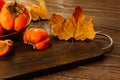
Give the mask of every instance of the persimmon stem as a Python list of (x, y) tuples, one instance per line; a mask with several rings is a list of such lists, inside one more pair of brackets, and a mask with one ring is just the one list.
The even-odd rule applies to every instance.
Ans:
[(19, 15), (25, 11), (25, 8), (19, 6), (19, 4), (15, 1), (17, 0), (14, 0), (14, 3), (10, 4), (9, 3), (6, 7), (8, 11), (9, 10), (12, 17), (15, 18), (19, 16)]
[(74, 38), (72, 36), (72, 45), (74, 42)]

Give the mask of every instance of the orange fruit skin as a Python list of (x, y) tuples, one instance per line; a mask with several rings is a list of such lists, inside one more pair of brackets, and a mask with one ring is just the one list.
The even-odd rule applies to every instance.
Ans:
[[(11, 17), (9, 13), (3, 14), (2, 12), (0, 15), (0, 21), (3, 28), (9, 31), (15, 30), (14, 29), (15, 20)], [(3, 17), (6, 16), (8, 17)]]
[[(23, 30), (26, 26), (29, 18), (29, 13), (26, 9), (24, 12), (25, 13), (20, 14), (19, 17), (18, 16), (15, 20), (15, 25), (14, 30), (19, 31)], [(19, 4), (21, 8), (25, 8), (24, 4)]]
[(7, 5), (12, 3), (10, 2), (6, 3), (5, 3), (2, 8), (1, 10), (0, 17), (0, 21), (3, 28), (10, 31), (14, 29), (14, 27), (15, 21), (13, 17), (12, 19), (12, 15), (11, 17), (10, 13), (6, 8)]
[(15, 24), (14, 29), (16, 31), (20, 31), (24, 29), (27, 23), (28, 19), (26, 15), (24, 14), (20, 14), (19, 17), (18, 16), (15, 20)]
[(0, 12), (2, 7), (5, 3), (5, 1), (4, 0), (0, 0)]
[(28, 44), (32, 44), (35, 49), (40, 50), (44, 49), (50, 46), (51, 42), (49, 37), (47, 33), (44, 29), (38, 28), (30, 28), (32, 29), (28, 29), (24, 34), (23, 39), (24, 43)]
[[(46, 39), (42, 41), (37, 43), (34, 45), (37, 50), (40, 50), (45, 49), (51, 45), (50, 40), (50, 38), (48, 36)], [(46, 46), (46, 44), (47, 44), (47, 45)]]
[(23, 41), (25, 44), (29, 44), (30, 43), (30, 39), (29, 35), (30, 35), (32, 30), (34, 29), (32, 28), (30, 29), (29, 29), (26, 31), (25, 32), (23, 36)]
[(13, 46), (12, 45), (8, 45), (12, 43), (8, 43), (5, 41), (1, 40), (0, 43), (0, 57), (3, 56), (4, 56), (8, 55), (11, 50), (12, 50)]
[(34, 44), (38, 43), (38, 42), (42, 41), (48, 37), (48, 35), (46, 31), (42, 29), (33, 29), (31, 32), (30, 37), (29, 35), (30, 39), (30, 42)]
[(0, 35), (1, 37), (4, 33), (4, 29), (0, 23)]
[(26, 7), (22, 5), (24, 4), (20, 4), (19, 3), (20, 7), (24, 7), (25, 9), (25, 11), (18, 16), (17, 18), (13, 18), (10, 13), (10, 11), (6, 9), (7, 5), (13, 4), (15, 2), (9, 1), (7, 2), (6, 2), (3, 6), (1, 10), (0, 16), (0, 20), (1, 24), (3, 27), (5, 29), (9, 31), (14, 31), (12, 30), (19, 31), (20, 31), (24, 29), (25, 28), (28, 21), (29, 15), (27, 9), (25, 8)]

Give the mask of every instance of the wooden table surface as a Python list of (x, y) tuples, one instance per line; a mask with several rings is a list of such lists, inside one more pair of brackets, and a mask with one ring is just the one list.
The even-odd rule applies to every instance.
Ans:
[(97, 61), (93, 63), (88, 64), (71, 69), (55, 73), (42, 76), (38, 76), (38, 77), (31, 79), (34, 80), (120, 80), (120, 0), (45, 0), (48, 9), (51, 14), (54, 13), (58, 13), (64, 16), (64, 17), (68, 17), (72, 12), (75, 7), (76, 6), (80, 5), (86, 12), (89, 15), (93, 16), (94, 20), (94, 26), (96, 30), (101, 31), (107, 34), (112, 37), (112, 38), (114, 42), (113, 46), (113, 50), (111, 52), (107, 53), (105, 53), (105, 57), (103, 60)]
[[(67, 18), (72, 12), (75, 7), (79, 5), (80, 6), (86, 11), (87, 15), (89, 15), (93, 17), (94, 19), (94, 26), (96, 31), (101, 31), (107, 34), (112, 37), (112, 38), (114, 42), (112, 51), (105, 53), (105, 58), (99, 61), (98, 61), (84, 65), (80, 66), (70, 69), (54, 73), (42, 76), (38, 76), (34, 78), (30, 79), (33, 80), (120, 80), (120, 0), (44, 0), (46, 1), (47, 9), (49, 10), (50, 14), (55, 13), (61, 14), (63, 16)], [(30, 0), (32, 1), (34, 0)]]

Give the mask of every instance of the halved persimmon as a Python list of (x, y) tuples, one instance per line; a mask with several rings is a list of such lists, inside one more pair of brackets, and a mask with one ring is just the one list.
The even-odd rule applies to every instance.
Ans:
[(33, 48), (39, 50), (45, 49), (46, 48), (50, 46), (51, 42), (47, 32), (43, 29), (39, 28), (33, 28), (29, 29), (24, 33), (23, 40), (25, 44), (29, 44), (33, 45)]
[(0, 40), (0, 56), (7, 56), (5, 55), (9, 54), (12, 49), (13, 45), (13, 41), (9, 40)]

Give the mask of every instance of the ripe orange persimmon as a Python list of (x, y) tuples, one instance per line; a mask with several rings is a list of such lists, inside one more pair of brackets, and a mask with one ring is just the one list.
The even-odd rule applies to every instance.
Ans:
[(25, 6), (21, 3), (19, 4), (15, 1), (16, 2), (11, 1), (7, 1), (3, 6), (1, 10), (0, 17), (0, 21), (3, 28), (9, 31), (14, 31), (12, 30), (19, 31), (20, 31), (24, 29), (25, 28), (29, 18), (29, 13)]
[(33, 28), (29, 29), (24, 33), (23, 40), (25, 44), (29, 44), (33, 45), (33, 48), (39, 50), (45, 49), (46, 48), (50, 46), (51, 42), (47, 32), (43, 29), (39, 28)]
[(12, 50), (13, 46), (13, 42), (10, 40), (0, 40), (0, 56), (7, 56), (5, 55), (10, 54), (8, 53)]

